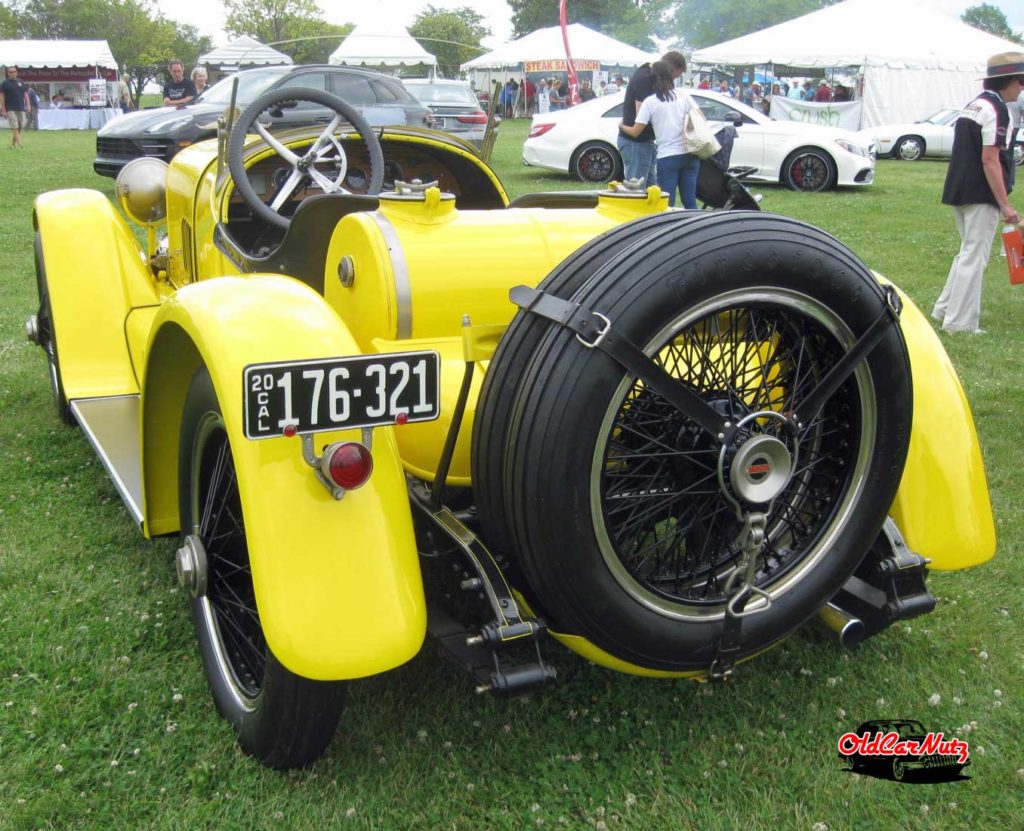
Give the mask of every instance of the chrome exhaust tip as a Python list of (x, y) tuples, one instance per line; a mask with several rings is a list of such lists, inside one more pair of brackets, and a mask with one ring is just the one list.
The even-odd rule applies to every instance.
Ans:
[(40, 333), (38, 319), (37, 315), (32, 315), (25, 321), (25, 333), (28, 341), (37, 345), (40, 345)]
[(865, 636), (865, 626), (861, 620), (832, 603), (828, 603), (817, 612), (818, 620), (831, 631), (837, 635), (840, 645), (846, 649), (854, 649), (862, 642)]

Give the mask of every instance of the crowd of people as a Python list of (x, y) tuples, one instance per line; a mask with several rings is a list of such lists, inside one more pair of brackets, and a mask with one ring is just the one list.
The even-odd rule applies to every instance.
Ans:
[(614, 94), (625, 86), (622, 76), (614, 73), (606, 80), (600, 79), (595, 87), (593, 80), (587, 79), (580, 81), (576, 102), (573, 101), (567, 76), (552, 76), (533, 79), (526, 77), (510, 79), (503, 84), (494, 80), (491, 92), (498, 100), (498, 114), (505, 118), (530, 117), (537, 113), (543, 113), (565, 109), (576, 103), (582, 103), (604, 95)]

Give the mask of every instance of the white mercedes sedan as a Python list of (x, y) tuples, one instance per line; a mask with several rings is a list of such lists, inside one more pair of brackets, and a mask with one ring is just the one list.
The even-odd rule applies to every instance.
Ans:
[[(860, 186), (872, 183), (875, 166), (874, 150), (869, 140), (851, 131), (787, 121), (776, 121), (738, 101), (711, 91), (687, 89), (715, 129), (726, 123), (736, 123), (738, 132), (729, 164), (729, 172), (752, 181), (781, 183), (795, 190), (820, 191), (839, 186)], [(601, 97), (565, 110), (534, 115), (529, 136), (523, 145), (522, 158), (525, 164), (569, 173), (582, 180), (598, 183), (621, 177), (622, 165), (616, 142), (623, 109), (624, 91)]]

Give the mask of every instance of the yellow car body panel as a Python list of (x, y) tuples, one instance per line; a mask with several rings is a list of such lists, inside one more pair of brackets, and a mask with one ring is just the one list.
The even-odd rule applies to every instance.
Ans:
[[(163, 304), (155, 321), (143, 399), (146, 517), (162, 517), (166, 533), (168, 514), (177, 503), (177, 435), (188, 372), (201, 362), (209, 369), (234, 456), (261, 624), (272, 652), (291, 671), (313, 679), (346, 679), (378, 673), (407, 661), (420, 649), (426, 626), (425, 602), (404, 477), (392, 428), (373, 429), (374, 471), (367, 484), (336, 501), (303, 460), (300, 438), (246, 439), (243, 424), (243, 369), (248, 364), (361, 354), (360, 347), (321, 298), (303, 284), (273, 274), (209, 280), (183, 288)], [(316, 449), (338, 440), (360, 440), (360, 430), (316, 434)], [(194, 344), (195, 355), (188, 358), (184, 342)]]
[(901, 324), (911, 361), (914, 395), (913, 423), (907, 460), (891, 513), (910, 548), (931, 560), (930, 568), (942, 570), (962, 569), (985, 562), (993, 557), (996, 545), (995, 529), (981, 450), (970, 407), (958, 377), (938, 337), (920, 309), (902, 292), (903, 305)]
[[(433, 188), (421, 202), (382, 199), (379, 211), (344, 216), (332, 238), (325, 267), (325, 299), (348, 324), (363, 350), (392, 352), (421, 348), (438, 349), (442, 358), (440, 419), (408, 426), (397, 435), (405, 469), (420, 478), (433, 480), (466, 368), (461, 330), (465, 317), (475, 326), (505, 326), (517, 310), (508, 297), (509, 288), (520, 283), (535, 286), (565, 258), (596, 236), (625, 221), (665, 210), (667, 199), (654, 189), (644, 197), (601, 196), (597, 209), (560, 209), (555, 222), (547, 211), (535, 209), (511, 209), (503, 211), (458, 211), (453, 200), (442, 200), (439, 191)], [(483, 371), (476, 372), (447, 481), (448, 485), (470, 486), (470, 440)], [(349, 258), (354, 276), (348, 287), (337, 279), (341, 258)], [(458, 252), (457, 274), (452, 262), (452, 252)]]
[(93, 190), (77, 189), (43, 193), (35, 200), (34, 221), (39, 234), (57, 340), (63, 386), (68, 399), (138, 393), (138, 378), (124, 333), (125, 321), (132, 309), (157, 306), (161, 299), (143, 252), (126, 222), (105, 195)]

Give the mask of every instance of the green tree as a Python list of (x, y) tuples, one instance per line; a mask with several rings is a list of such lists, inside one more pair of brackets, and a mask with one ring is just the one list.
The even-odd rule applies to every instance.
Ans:
[(409, 30), (410, 34), (419, 41), (423, 48), (437, 58), (440, 73), (446, 77), (456, 77), (460, 70), (460, 66), (485, 51), (481, 45), (481, 39), (491, 34), (490, 29), (484, 25), (484, 18), (467, 6), (449, 10), (436, 9), (433, 5), (427, 5), (425, 10), (418, 14)]
[(1023, 43), (1022, 33), (1014, 33), (1009, 26), (1006, 16), (999, 8), (987, 3), (984, 3), (967, 8), (961, 16), (962, 21), (976, 28), (1006, 39), (1014, 40), (1019, 43)]
[(350, 23), (339, 25), (327, 23), (323, 18), (317, 0), (221, 0), (226, 13), (225, 30), (231, 36), (247, 35), (265, 44), (279, 44), (274, 47), (292, 57), (296, 63), (326, 63), (329, 56), (354, 26)]
[(834, 4), (835, 0), (766, 0), (753, 4), (745, 0), (683, 0), (676, 8), (672, 21), (671, 31), (679, 40), (679, 45), (685, 44), (688, 48), (700, 48), (724, 42), (786, 21)]
[[(567, 23), (580, 23), (617, 39), (648, 51), (655, 51), (654, 36), (665, 36), (669, 31), (663, 20), (674, 0), (573, 0), (567, 7)], [(540, 28), (551, 27), (559, 24), (559, 0), (507, 0), (512, 10), (512, 19), (515, 37), (520, 37)]]
[(4, 3), (0, 3), (0, 38), (7, 39), (14, 39), (18, 33), (18, 19), (14, 10), (10, 8)]

